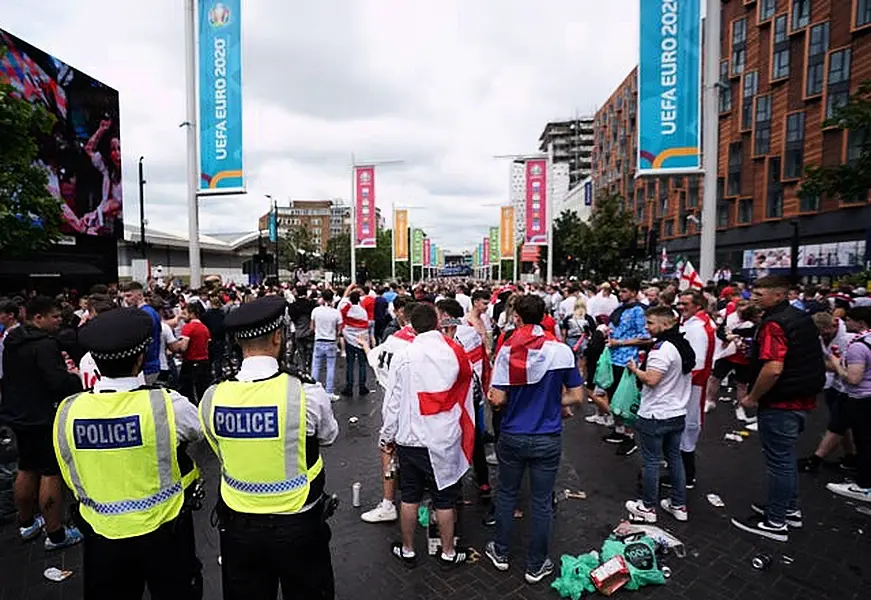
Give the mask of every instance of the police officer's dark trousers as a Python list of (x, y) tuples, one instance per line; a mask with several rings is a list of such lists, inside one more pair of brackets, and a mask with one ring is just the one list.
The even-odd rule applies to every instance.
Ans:
[(331, 534), (329, 526), (323, 519), (321, 503), (306, 512), (290, 515), (261, 515), (237, 513), (227, 509), (221, 520), (222, 583), (224, 600), (276, 600), (279, 583), (285, 600), (330, 600), (334, 598), (334, 580), (329, 545)]
[(202, 566), (196, 555), (193, 521), (191, 511), (184, 508), (179, 516), (151, 533), (131, 538), (114, 540), (98, 535), (81, 519), (76, 519), (85, 534), (84, 544), (84, 600), (141, 600), (146, 585), (153, 600), (200, 600), (202, 596)]

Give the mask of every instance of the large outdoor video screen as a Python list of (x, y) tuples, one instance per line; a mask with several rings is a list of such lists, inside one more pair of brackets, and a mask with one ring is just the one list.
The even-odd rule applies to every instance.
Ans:
[(38, 165), (46, 171), (49, 191), (61, 205), (63, 213), (63, 232), (73, 234), (122, 237), (123, 233), (123, 205), (118, 92), (18, 38), (0, 29), (0, 80), (11, 84), (18, 96), (47, 109), (56, 119), (52, 131), (38, 140), (39, 152)]

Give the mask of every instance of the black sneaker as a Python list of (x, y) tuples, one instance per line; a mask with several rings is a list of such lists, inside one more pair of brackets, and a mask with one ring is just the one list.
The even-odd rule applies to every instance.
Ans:
[[(660, 479), (660, 486), (667, 488), (671, 488), (672, 486), (669, 476), (662, 476)], [(693, 490), (696, 486), (696, 478), (692, 479), (687, 479), (685, 485), (685, 490)]]
[(340, 394), (343, 396), (349, 397), (353, 396), (353, 389), (347, 387), (341, 390)]
[(807, 457), (798, 459), (797, 463), (797, 467), (799, 472), (805, 472), (812, 473), (817, 471), (822, 462), (820, 458), (814, 455)]
[[(791, 528), (798, 529), (803, 527), (803, 520), (802, 513), (800, 509), (787, 511), (785, 518), (786, 525)], [(767, 505), (756, 503), (751, 503), (751, 510), (758, 515), (765, 516)]]
[(495, 504), (491, 503), (489, 507), (488, 511), (482, 520), (482, 524), (487, 527), (493, 527), (496, 525), (495, 510)]
[(731, 518), (732, 525), (743, 531), (780, 542), (788, 542), (788, 528), (786, 524), (777, 525), (770, 522), (766, 519), (754, 514), (746, 519)]
[(416, 555), (411, 557), (404, 556), (402, 552), (402, 543), (398, 542), (394, 542), (391, 546), (391, 555), (402, 563), (405, 567), (410, 569), (416, 567), (417, 563), (417, 559)]
[(552, 574), (554, 570), (554, 563), (547, 557), (539, 569), (533, 572), (531, 571), (526, 571), (525, 576), (526, 583), (534, 584), (539, 582), (546, 577)]
[(443, 571), (451, 570), (467, 562), (469, 558), (470, 552), (466, 549), (455, 548), (455, 553), (453, 557), (449, 558), (445, 557), (440, 548), (438, 551), (438, 563)]
[(839, 464), (840, 468), (847, 471), (855, 471), (858, 469), (857, 454), (847, 454), (849, 455), (844, 455), (842, 459)]
[(627, 436), (621, 444), (617, 447), (616, 454), (619, 456), (630, 456), (638, 450), (638, 446), (633, 438)]
[(372, 391), (367, 388), (368, 387), (362, 386), (358, 389), (358, 392), (359, 396), (363, 396), (367, 395)]
[(628, 437), (627, 435), (613, 431), (602, 438), (606, 443), (619, 444), (623, 443)]

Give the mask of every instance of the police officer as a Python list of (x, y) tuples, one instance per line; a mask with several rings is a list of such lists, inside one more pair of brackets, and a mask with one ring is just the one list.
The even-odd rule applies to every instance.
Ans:
[(243, 360), (236, 378), (211, 387), (204, 395), (199, 408), (200, 419), (208, 441), (221, 462), (222, 477), (217, 511), (220, 527), (223, 597), (229, 600), (276, 599), (279, 582), (284, 598), (334, 598), (334, 583), (329, 546), (330, 535), (324, 491), (325, 474), (318, 446), (332, 444), (339, 430), (326, 392), (309, 378), (280, 371), (278, 361), (284, 343), (287, 303), (282, 296), (267, 296), (240, 307), (226, 317), (225, 327), (234, 334), (243, 351)]
[(152, 599), (201, 599), (202, 595), (201, 563), (197, 560), (191, 511), (185, 505), (186, 490), (193, 490), (199, 472), (184, 450), (187, 443), (203, 438), (195, 407), (186, 398), (174, 392), (144, 385), (143, 368), (146, 351), (151, 341), (152, 321), (146, 313), (134, 308), (118, 308), (100, 314), (78, 331), (78, 341), (92, 356), (102, 377), (91, 391), (69, 397), (60, 404), (54, 423), (54, 446), (63, 477), (78, 502), (78, 523), (84, 534), (84, 599), (141, 599), (146, 585)]

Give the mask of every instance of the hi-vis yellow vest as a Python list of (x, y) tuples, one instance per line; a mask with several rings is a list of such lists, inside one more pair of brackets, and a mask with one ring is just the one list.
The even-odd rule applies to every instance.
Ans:
[(112, 539), (130, 538), (150, 533), (178, 516), (184, 502), (183, 483), (177, 457), (177, 436), (170, 395), (159, 389), (101, 393), (86, 392), (66, 398), (59, 407), (54, 424), (55, 450), (63, 477), (79, 502), (81, 515), (99, 535)]
[(205, 393), (199, 407), (201, 423), (207, 439), (221, 462), (222, 476), (220, 491), (222, 498), (230, 509), (243, 513), (265, 514), (298, 512), (306, 503), (311, 483), (324, 468), (320, 456), (311, 468), (307, 468), (305, 394), (300, 381), (296, 378), (283, 373), (269, 379), (254, 382), (226, 381), (209, 388)]

